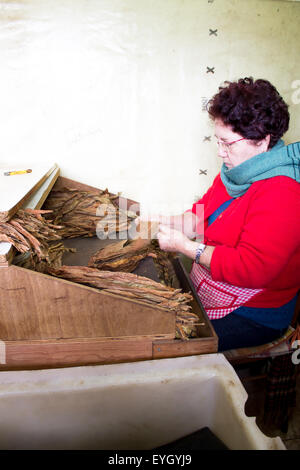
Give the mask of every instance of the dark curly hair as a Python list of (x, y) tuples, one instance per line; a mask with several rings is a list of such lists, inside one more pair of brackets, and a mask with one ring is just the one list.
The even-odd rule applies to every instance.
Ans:
[(260, 79), (254, 81), (252, 77), (247, 77), (234, 82), (225, 81), (224, 86), (219, 87), (219, 91), (208, 103), (208, 113), (213, 120), (219, 119), (226, 125), (231, 126), (232, 130), (246, 138), (251, 140), (258, 141), (270, 134), (270, 141), (269, 148), (272, 148), (288, 129), (290, 116), (289, 117), (288, 106), (273, 85), (268, 80)]

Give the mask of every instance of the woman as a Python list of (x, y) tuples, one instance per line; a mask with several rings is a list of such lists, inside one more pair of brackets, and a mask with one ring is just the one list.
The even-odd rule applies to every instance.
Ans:
[[(266, 80), (246, 78), (233, 82), (227, 82), (209, 102), (208, 111), (214, 125), (219, 157), (224, 161), (221, 170), (206, 194), (185, 215), (170, 217), (170, 223), (161, 225), (158, 238), (161, 249), (180, 252), (194, 260), (191, 277), (197, 292), (219, 338), (219, 351), (235, 348), (253, 346), (266, 343), (280, 337), (291, 322), (300, 282), (300, 142), (285, 146), (281, 138), (288, 128), (289, 122), (288, 107), (272, 84)], [(205, 226), (203, 245), (192, 240), (201, 224)], [(203, 221), (195, 216), (200, 205), (204, 205)]]

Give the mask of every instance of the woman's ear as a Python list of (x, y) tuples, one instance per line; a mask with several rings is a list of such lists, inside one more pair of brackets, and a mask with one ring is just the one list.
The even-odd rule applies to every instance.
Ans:
[(270, 141), (270, 135), (268, 134), (264, 139), (260, 140), (257, 144), (260, 148), (261, 152), (265, 152), (269, 149)]

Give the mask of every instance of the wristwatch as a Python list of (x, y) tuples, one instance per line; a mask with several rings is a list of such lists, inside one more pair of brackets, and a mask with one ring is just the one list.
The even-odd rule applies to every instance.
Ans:
[(195, 261), (198, 264), (200, 264), (200, 257), (201, 255), (204, 251), (206, 247), (206, 245), (201, 243), (200, 243), (197, 248), (196, 250)]

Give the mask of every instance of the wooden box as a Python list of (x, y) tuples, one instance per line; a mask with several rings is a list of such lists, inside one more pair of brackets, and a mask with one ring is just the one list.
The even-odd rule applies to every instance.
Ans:
[[(193, 294), (192, 311), (198, 314), (202, 324), (199, 328), (199, 337), (187, 340), (175, 339), (175, 313), (93, 288), (23, 268), (12, 264), (12, 254), (1, 260), (0, 275), (1, 296), (0, 301), (0, 370), (62, 367), (95, 364), (104, 364), (184, 356), (217, 352), (218, 338), (201, 304), (180, 258), (174, 259), (174, 269), (182, 289)], [(68, 255), (69, 264), (84, 265), (92, 254), (96, 252), (101, 241), (96, 237), (63, 240), (68, 247), (77, 247), (77, 255)], [(53, 189), (64, 187), (93, 191), (98, 189), (58, 176)], [(119, 202), (125, 203), (120, 197)]]

